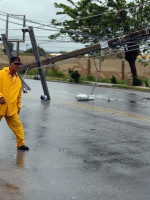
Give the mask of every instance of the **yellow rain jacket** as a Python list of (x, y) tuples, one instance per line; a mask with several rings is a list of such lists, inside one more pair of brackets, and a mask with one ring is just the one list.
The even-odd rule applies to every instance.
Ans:
[(22, 84), (20, 79), (17, 74), (12, 78), (12, 77), (10, 74), (10, 72), (9, 67), (5, 67), (6, 68), (2, 68), (4, 69), (0, 71), (0, 98), (3, 97), (5, 98), (6, 104), (0, 105), (0, 115), (3, 116), (11, 116), (18, 112), (21, 108), (21, 100)]

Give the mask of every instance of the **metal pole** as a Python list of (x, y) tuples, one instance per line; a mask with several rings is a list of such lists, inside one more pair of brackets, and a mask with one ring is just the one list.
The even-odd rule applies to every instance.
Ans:
[[(26, 22), (25, 15), (23, 15), (23, 27), (27, 26), (26, 25)], [(25, 32), (23, 32), (23, 40), (25, 43)]]
[(9, 14), (7, 14), (6, 27), (6, 36), (8, 39), (8, 26)]
[[(4, 45), (4, 49), (5, 47), (6, 51), (9, 61), (10, 61), (10, 59), (13, 55), (11, 49), (7, 40), (7, 38), (5, 34), (1, 34), (3, 43)], [(21, 80), (23, 88), (25, 88), (27, 90), (31, 90), (31, 89), (20, 76), (19, 76)]]
[(19, 40), (17, 43), (16, 55), (19, 57)]
[(101, 71), (101, 51), (100, 53), (99, 66), (99, 73), (98, 73), (96, 81), (92, 90), (91, 95), (93, 94), (95, 88), (100, 75)]
[(40, 63), (40, 64), (38, 68), (41, 79), (42, 87), (43, 87), (44, 95), (48, 96), (47, 97), (47, 100), (50, 100), (50, 97), (47, 85), (43, 71), (42, 62), (41, 64), (40, 56), (37, 45), (35, 37), (33, 30), (33, 27), (29, 27), (28, 31), (29, 33), (32, 45), (32, 47), (36, 61)]
[(11, 49), (7, 40), (7, 36), (5, 34), (1, 34), (2, 38), (2, 39), (4, 46), (5, 49), (9, 60), (11, 60), (9, 59), (13, 56), (11, 50)]

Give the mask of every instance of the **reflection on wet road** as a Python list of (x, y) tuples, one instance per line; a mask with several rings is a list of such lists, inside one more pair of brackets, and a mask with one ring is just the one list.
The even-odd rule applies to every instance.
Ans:
[(150, 180), (149, 176), (150, 170), (150, 107), (149, 94), (147, 93), (107, 88), (96, 88), (94, 93), (96, 97), (95, 101), (83, 102), (76, 101), (75, 96), (78, 93), (88, 93), (92, 90), (90, 86), (49, 82), (48, 85), (51, 97), (51, 102), (41, 102), (40, 99), (42, 92), (40, 81), (26, 80), (32, 90), (28, 94), (23, 94), (22, 109), (20, 116), (24, 126), (26, 143), (30, 148), (29, 152), (16, 151), (15, 138), (3, 119), (0, 125), (0, 199), (8, 200), (13, 199), (26, 200), (30, 199), (45, 200), (69, 200), (73, 199), (84, 200), (125, 200), (129, 199), (136, 200), (149, 200), (150, 194)]
[[(123, 112), (115, 110), (108, 109), (100, 107), (92, 106), (94, 105), (90, 105), (83, 103), (85, 104), (81, 103), (76, 103), (64, 101), (65, 100), (54, 99), (54, 101), (59, 102), (61, 102), (75, 106), (82, 107), (80, 108), (85, 108), (89, 109), (96, 110), (104, 112), (109, 112), (107, 113), (115, 114), (123, 116), (132, 117), (130, 118), (135, 118), (143, 120), (150, 121), (150, 117), (142, 116), (130, 113)], [(135, 105), (129, 110), (132, 111), (133, 111), (136, 106)]]

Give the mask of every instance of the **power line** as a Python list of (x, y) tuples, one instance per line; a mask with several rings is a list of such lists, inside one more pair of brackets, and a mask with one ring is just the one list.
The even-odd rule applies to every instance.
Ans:
[[(10, 17), (15, 18), (21, 20), (23, 20), (18, 16), (14, 16), (14, 14), (11, 15), (11, 14), (1, 11), (0, 12), (0, 13), (4, 13), (2, 14), (0, 14), (0, 15), (7, 16), (9, 14)], [(41, 24), (41, 22), (46, 23), (50, 23), (47, 21), (48, 22), (44, 21), (36, 20), (32, 20), (32, 21), (36, 22), (40, 22)], [(32, 19), (28, 19), (30, 20)], [(27, 19), (26, 18), (26, 20), (27, 20)]]
[[(55, 24), (55, 25), (53, 24), (50, 25), (48, 24), (39, 23), (37, 20), (25, 19), (26, 21), (32, 23), (37, 24), (43, 26), (45, 26), (58, 29), (59, 30), (61, 29), (59, 28), (55, 28), (57, 27), (55, 26), (60, 24)], [(80, 18), (73, 20), (68, 20), (64, 22), (70, 22), (79, 20), (84, 19), (92, 18), (93, 17), (102, 16), (113, 12), (111, 11), (106, 11), (108, 12), (98, 14), (96, 15), (89, 16)], [(128, 8), (125, 8), (118, 10), (115, 11), (118, 12), (126, 10), (134, 9), (140, 7), (138, 8), (145, 6), (149, 6), (150, 4), (150, 3), (145, 3), (147, 4), (136, 5), (132, 7)], [(22, 20), (21, 18), (17, 16), (13, 16), (13, 14), (11, 17), (11, 13), (10, 15), (9, 13), (10, 17), (17, 19)], [(7, 15), (8, 13), (1, 11), (0, 12), (3, 13), (4, 13), (3, 15), (4, 17), (4, 14)], [(46, 23), (50, 23), (48, 22), (43, 22)], [(39, 27), (34, 27), (37, 28)], [(1, 15), (2, 15), (1, 13), (0, 16)]]
[[(55, 29), (50, 29), (42, 28), (34, 27), (32, 28), (45, 30), (52, 31), (58, 31), (58, 29), (53, 30)], [(9, 20), (10, 23), (23, 26), (23, 24), (17, 23)], [(7, 22), (6, 21), (8, 20), (0, 18), (0, 20)], [(5, 30), (6, 30), (6, 29), (5, 28)], [(9, 30), (9, 29), (8, 28), (8, 30)]]
[[(98, 14), (96, 15), (89, 16), (75, 19), (73, 20), (68, 20), (64, 22), (67, 22), (78, 21), (79, 20), (91, 18), (101, 16), (112, 13), (112, 11), (106, 11), (108, 12)], [(133, 9), (140, 7), (138, 8), (145, 6), (149, 6), (150, 4), (149, 2), (148, 4), (144, 4), (138, 5), (128, 8), (120, 9), (121, 10), (116, 10), (116, 12), (118, 12), (132, 9), (135, 8)], [(54, 24), (57, 25), (61, 25), (59, 24)], [(115, 12), (114, 9), (113, 11)]]
[[(54, 63), (56, 64), (50, 64), (49, 68), (55, 66), (60, 66), (61, 65), (74, 63), (78, 61), (79, 63), (79, 60), (82, 62), (89, 59), (90, 58), (99, 58), (100, 55), (96, 56), (98, 57), (94, 56), (90, 56), (89, 58), (79, 58), (81, 57), (70, 59), (72, 60), (61, 62), (56, 63), (58, 64)], [(106, 57), (116, 55), (119, 53), (111, 53), (106, 55), (105, 54), (101, 54), (102, 57)], [(132, 50), (125, 51), (121, 52), (124, 53), (129, 52), (135, 50), (133, 51), (138, 50), (140, 50), (140, 48), (136, 48)], [(43, 68), (46, 67), (48, 66), (43, 66)], [(37, 69), (35, 68), (37, 67), (33, 68), (33, 69)], [(37, 68), (38, 70), (38, 67)]]
[[(33, 27), (34, 29), (38, 29), (39, 31), (39, 29), (43, 30), (52, 31), (57, 31), (61, 29), (55, 27), (56, 29), (55, 30), (43, 28), (41, 28), (41, 26), (45, 26), (53, 28), (55, 28), (50, 25), (39, 23), (36, 22), (36, 21), (28, 19), (25, 20), (28, 21), (28, 22), (40, 25), (39, 27)], [(141, 4), (143, 5), (132, 6), (134, 7), (123, 9), (117, 10), (117, 12), (124, 10), (131, 9), (143, 6), (150, 5), (150, 4)], [(109, 10), (108, 12), (101, 14), (90, 16), (89, 15), (90, 19), (92, 17), (94, 17), (106, 14), (111, 13)], [(17, 19), (21, 19), (21, 18), (17, 16), (13, 16), (9, 15), (12, 17)], [(10, 22), (18, 25), (23, 25), (18, 23), (13, 22), (10, 21)], [(87, 18), (89, 17), (85, 17), (83, 18), (79, 18), (75, 20), (77, 20)], [(0, 11), (1, 12), (6, 14), (4, 15), (8, 14), (2, 11)], [(7, 21), (3, 19), (2, 19), (0, 20)], [(120, 35), (119, 32), (118, 35)], [(97, 37), (99, 36), (94, 36)], [(71, 21), (73, 21), (72, 19)], [(107, 36), (108, 38), (108, 35)]]
[[(80, 61), (84, 61), (90, 58), (94, 58), (99, 58), (99, 54), (98, 57), (95, 56), (95, 55), (94, 56), (90, 56), (89, 58), (78, 58), (80, 57), (76, 58), (73, 58), (68, 61), (66, 61), (56, 64), (51, 64), (50, 67), (55, 66), (59, 66), (65, 64), (70, 64), (80, 60)], [(112, 52), (108, 54), (101, 53), (102, 58), (103, 57), (106, 57), (116, 55), (120, 53), (124, 53), (137, 50), (140, 50), (140, 46), (139, 48), (137, 48), (130, 50), (124, 51), (117, 53), (112, 53)], [(148, 50), (149, 50), (149, 48), (145, 48)], [(149, 42), (148, 44), (150, 44)], [(36, 69), (35, 67), (34, 69)]]
[[(67, 42), (68, 43), (68, 42), (71, 42), (71, 41), (60, 41), (60, 40), (57, 40), (56, 42)], [(22, 24), (16, 23), (15, 22), (11, 22), (15, 24), (20, 25), (22, 26)], [(32, 23), (34, 21), (30, 20), (30, 23)], [(48, 40), (47, 41), (45, 40), (45, 42), (51, 42)], [(50, 30), (50, 29), (43, 29), (43, 30)], [(0, 20), (7, 21), (3, 19), (0, 19)], [(53, 31), (57, 31), (57, 30), (53, 30)], [(150, 5), (150, 4), (147, 4), (147, 5)], [(34, 28), (37, 28), (37, 27), (34, 27)], [(129, 41), (132, 42), (132, 40)], [(128, 41), (127, 43), (129, 43)], [(44, 25), (47, 26), (47, 25)], [(118, 33), (118, 34), (120, 34)], [(99, 39), (100, 40), (100, 38)], [(143, 6), (143, 5), (142, 6)], [(139, 6), (138, 6), (139, 7)], [(134, 8), (135, 8), (135, 7)], [(131, 9), (131, 8), (130, 8)], [(122, 9), (123, 10), (123, 9)], [(119, 10), (118, 10), (119, 11)], [(35, 23), (35, 22), (34, 22)], [(37, 23), (36, 24), (37, 24)], [(41, 24), (40, 25), (41, 25)], [(14, 29), (15, 30), (15, 29)], [(145, 38), (144, 38), (145, 39)], [(73, 41), (72, 41), (73, 42)], [(42, 43), (41, 44), (42, 44)], [(44, 43), (43, 44), (44, 44)]]
[[(42, 26), (46, 26), (52, 28), (54, 28), (58, 30), (60, 29), (58, 28), (52, 24), (48, 23), (50, 22), (44, 22), (49, 24), (46, 24), (40, 23), (34, 20), (29, 19), (25, 19), (26, 22), (28, 22)], [(9, 17), (20, 20), (22, 20), (22, 18), (18, 16), (13, 15), (6, 13), (5, 14), (5, 15), (3, 14), (4, 17), (6, 15), (6, 16), (9, 15)], [(4, 13), (5, 12), (0, 11), (0, 12)], [(37, 28), (39, 27), (35, 27), (33, 28)], [(0, 15), (2, 15), (1, 13)]]

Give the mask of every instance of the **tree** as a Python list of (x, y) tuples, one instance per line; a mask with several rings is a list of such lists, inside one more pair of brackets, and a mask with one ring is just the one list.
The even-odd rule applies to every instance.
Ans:
[(26, 53), (33, 53), (33, 49), (31, 48), (30, 48), (25, 51), (23, 52)]
[[(147, 28), (147, 26), (150, 21), (150, 0), (137, 0), (128, 2), (125, 0), (105, 0), (105, 2), (98, 0), (82, 0), (75, 2), (71, 0), (67, 0), (69, 5), (54, 3), (55, 7), (63, 10), (56, 13), (58, 15), (67, 15), (71, 20), (66, 20), (60, 24), (56, 19), (52, 19), (51, 23), (55, 25), (61, 25), (62, 27), (58, 33), (54, 35), (49, 36), (50, 39), (55, 39), (63, 34), (67, 34), (72, 40), (76, 42), (80, 42), (84, 44), (88, 43), (91, 44), (98, 43), (101, 39), (106, 40), (134, 32), (141, 29)], [(126, 46), (127, 51), (125, 53), (125, 58), (129, 63), (133, 77), (137, 77), (136, 65), (135, 64), (136, 59), (140, 52), (139, 48), (140, 46), (140, 41), (136, 41), (130, 40), (132, 41), (127, 41)]]

